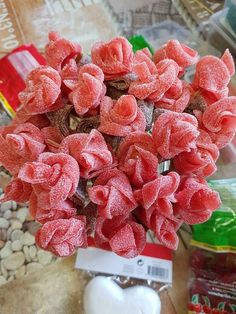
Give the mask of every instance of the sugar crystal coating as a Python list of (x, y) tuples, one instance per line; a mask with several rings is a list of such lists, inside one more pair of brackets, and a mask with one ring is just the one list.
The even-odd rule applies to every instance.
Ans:
[(117, 101), (113, 101), (110, 97), (105, 96), (100, 106), (100, 115), (101, 123), (98, 130), (103, 133), (115, 136), (122, 136), (122, 137), (127, 135), (131, 132), (138, 131), (145, 131), (146, 125), (146, 120), (144, 115), (138, 107), (137, 102), (134, 96), (130, 95), (122, 95)]
[(214, 191), (208, 187), (206, 180), (203, 177), (197, 176), (190, 177), (182, 176), (179, 188), (176, 194), (177, 204), (176, 202), (174, 212), (181, 217), (186, 223), (191, 224), (197, 224), (202, 223), (209, 219), (213, 211), (219, 208), (221, 204), (220, 198), (218, 192)]
[(173, 158), (175, 156), (184, 151), (190, 151), (190, 149), (196, 147), (196, 139), (199, 135), (197, 119), (193, 116), (189, 114), (185, 113), (166, 112), (159, 116), (154, 124), (152, 134), (158, 153), (165, 159)]
[(47, 250), (58, 256), (69, 256), (73, 254), (78, 247), (83, 247), (87, 245), (87, 240), (85, 231), (85, 227), (86, 221), (84, 216), (78, 216), (74, 218), (64, 219), (58, 219), (51, 221), (45, 223), (37, 232), (35, 237), (37, 245), (42, 248)]
[(121, 171), (116, 169), (112, 169), (98, 176), (93, 185), (88, 191), (91, 201), (98, 205), (98, 213), (101, 217), (106, 218), (111, 218), (115, 216), (129, 214), (137, 205), (137, 204), (134, 198), (132, 189), (128, 179), (126, 175)]
[(106, 80), (109, 80), (115, 78), (120, 77), (130, 72), (132, 67), (132, 60), (133, 56), (132, 47), (126, 38), (122, 37), (117, 37), (106, 43), (102, 42), (98, 42), (93, 45), (91, 51), (92, 62), (101, 68), (105, 76)]

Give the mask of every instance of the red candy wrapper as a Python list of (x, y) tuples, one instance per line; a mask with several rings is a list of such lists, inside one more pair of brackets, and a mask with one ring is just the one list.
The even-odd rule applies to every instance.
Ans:
[(15, 49), (10, 53), (0, 60), (0, 103), (11, 117), (14, 117), (16, 110), (20, 107), (20, 102), (18, 99), (18, 95), (25, 87), (25, 81), (30, 71), (36, 68), (40, 65), (46, 64), (46, 61), (42, 55), (38, 51), (34, 45), (24, 45)]

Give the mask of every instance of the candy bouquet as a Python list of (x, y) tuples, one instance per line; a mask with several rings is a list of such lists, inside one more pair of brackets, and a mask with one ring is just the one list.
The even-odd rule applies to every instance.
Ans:
[[(227, 49), (221, 58), (212, 56), (199, 57), (197, 52), (175, 40), (170, 40), (152, 56), (147, 48), (133, 53), (131, 44), (124, 38), (118, 37), (107, 43), (100, 42), (92, 45), (91, 56), (83, 55), (81, 46), (59, 37), (57, 33), (51, 31), (45, 53), (47, 65), (36, 68), (28, 76), (25, 90), (18, 95), (22, 105), (12, 123), (0, 129), (0, 161), (13, 177), (5, 192), (4, 201), (29, 202), (29, 210), (34, 219), (42, 224), (36, 235), (36, 243), (42, 248), (60, 256), (72, 255), (78, 247), (87, 247), (89, 238), (93, 238), (96, 246), (110, 250), (123, 257), (131, 258), (141, 253), (146, 244), (146, 233), (150, 228), (161, 243), (171, 249), (176, 249), (178, 245), (177, 231), (183, 223), (198, 224), (206, 221), (221, 203), (218, 193), (209, 188), (205, 178), (217, 170), (215, 163), (219, 155), (219, 150), (230, 142), (236, 131), (236, 97), (228, 97), (228, 84), (235, 70), (232, 56)], [(187, 83), (183, 78), (186, 68), (196, 64), (196, 70), (193, 82)], [(160, 165), (167, 160), (170, 164), (169, 170), (162, 173), (158, 170)]]

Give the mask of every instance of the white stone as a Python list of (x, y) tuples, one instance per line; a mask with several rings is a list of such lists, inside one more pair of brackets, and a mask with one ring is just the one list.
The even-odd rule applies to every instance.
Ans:
[(24, 265), (23, 264), (20, 268), (15, 271), (15, 277), (18, 278), (19, 278), (25, 275), (26, 270), (26, 266)]
[(35, 246), (36, 245), (33, 245), (29, 247), (29, 254), (32, 260), (33, 259), (36, 257), (37, 250)]
[(16, 240), (12, 242), (11, 247), (13, 251), (20, 251), (21, 250), (23, 245), (22, 244), (20, 240)]
[(25, 261), (25, 257), (23, 253), (21, 252), (16, 252), (11, 255), (4, 260), (4, 265), (7, 270), (15, 270), (22, 266), (23, 265)]
[(28, 232), (26, 232), (21, 236), (20, 240), (23, 245), (25, 245), (29, 246), (34, 244), (35, 242), (35, 237), (32, 235), (27, 231)]
[(23, 207), (18, 210), (16, 215), (17, 219), (18, 219), (23, 223), (25, 221), (28, 214), (28, 209), (27, 207)]
[(6, 283), (8, 281), (2, 276), (0, 276), (0, 285), (2, 285)]
[(3, 259), (4, 259), (11, 255), (12, 253), (11, 246), (11, 242), (9, 241), (7, 242), (6, 242), (5, 246), (1, 249), (0, 253), (0, 257)]
[(4, 260), (2, 260), (1, 263), (0, 267), (1, 265), (1, 272), (5, 279), (9, 278), (8, 277), (8, 273), (4, 265)]
[(1, 204), (1, 211), (4, 212), (11, 209), (12, 205), (12, 202), (10, 201), (8, 201)]
[(118, 285), (111, 279), (109, 277), (97, 276), (91, 280), (86, 287), (84, 295), (84, 308), (86, 314), (121, 314), (135, 314), (139, 313), (146, 314), (160, 314), (161, 310), (161, 304), (160, 299), (157, 293), (151, 288), (139, 285), (123, 289)]
[(9, 226), (9, 221), (6, 219), (2, 217), (0, 217), (0, 228), (7, 229)]
[(13, 230), (11, 234), (11, 239), (12, 241), (19, 240), (23, 234), (23, 232), (24, 231), (20, 230), (16, 229), (18, 230)]
[(42, 269), (43, 266), (39, 263), (33, 262), (28, 264), (27, 264), (26, 268), (26, 272), (29, 273), (31, 273), (39, 270)]
[(8, 278), (8, 282), (13, 281), (15, 278), (13, 275)]
[(8, 220), (9, 219), (12, 217), (12, 211), (10, 210), (8, 210), (4, 212), (3, 217)]
[(1, 240), (0, 241), (0, 249), (2, 249), (5, 245), (5, 241)]
[(28, 246), (24, 246), (23, 249), (24, 254), (27, 262), (30, 262), (31, 260), (31, 258), (29, 254), (29, 250)]
[(11, 226), (12, 230), (21, 229), (22, 227), (22, 223), (18, 220), (13, 220), (11, 224)]
[(45, 265), (50, 264), (50, 263), (52, 260), (52, 254), (49, 252), (42, 250), (38, 250), (37, 254), (38, 260), (40, 264)]
[(14, 201), (12, 201), (12, 205), (11, 205), (13, 210), (16, 210), (17, 208), (17, 203)]
[(7, 230), (7, 240), (10, 240), (11, 238), (12, 229), (10, 226)]

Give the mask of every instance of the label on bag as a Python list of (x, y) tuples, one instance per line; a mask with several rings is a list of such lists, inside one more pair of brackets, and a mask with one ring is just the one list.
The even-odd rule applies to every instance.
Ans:
[(87, 248), (78, 250), (75, 267), (79, 269), (95, 272), (115, 275), (126, 276), (146, 280), (171, 284), (172, 282), (172, 251), (162, 245), (154, 243), (147, 243), (145, 248), (141, 255), (134, 258), (129, 259), (121, 257), (112, 252), (97, 248), (91, 245)]

